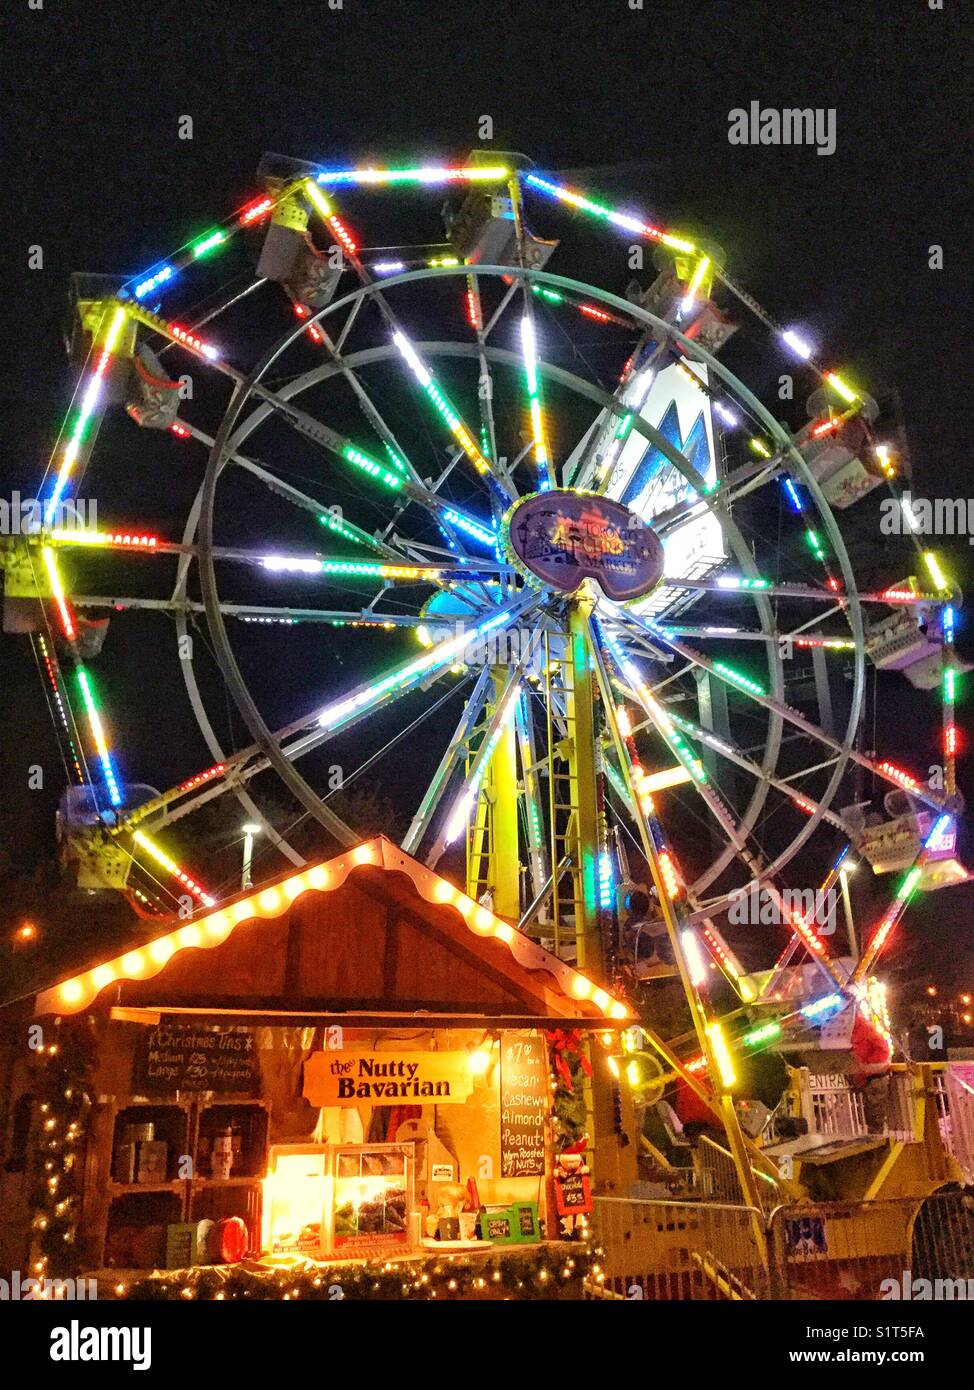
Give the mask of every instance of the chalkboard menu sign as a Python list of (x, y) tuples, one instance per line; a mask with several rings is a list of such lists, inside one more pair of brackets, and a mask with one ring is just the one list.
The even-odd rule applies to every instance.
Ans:
[(254, 1029), (213, 1030), (163, 1026), (149, 1030), (140, 1039), (134, 1056), (132, 1089), (135, 1094), (167, 1094), (177, 1091), (206, 1091), (255, 1095), (259, 1093), (260, 1074)]
[(556, 1175), (554, 1181), (557, 1213), (561, 1216), (571, 1216), (590, 1212), (592, 1208), (592, 1200), (589, 1176), (575, 1172), (560, 1176)]
[(548, 1067), (544, 1040), (536, 1034), (510, 1032), (501, 1035), (500, 1084), (500, 1144), (502, 1177), (542, 1177), (545, 1171), (545, 1124), (549, 1108)]

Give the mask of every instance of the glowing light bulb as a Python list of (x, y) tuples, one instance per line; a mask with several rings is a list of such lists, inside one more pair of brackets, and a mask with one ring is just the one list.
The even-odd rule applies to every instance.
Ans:
[(172, 939), (167, 936), (156, 940), (149, 945), (148, 953), (153, 960), (160, 964), (165, 964), (174, 954), (174, 945)]

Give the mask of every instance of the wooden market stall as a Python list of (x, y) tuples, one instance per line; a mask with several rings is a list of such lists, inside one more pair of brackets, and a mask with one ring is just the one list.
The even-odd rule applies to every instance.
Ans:
[[(240, 896), (187, 923), (178, 923), (38, 992), (28, 1010), (6, 1011), (5, 1030), (50, 1029), (55, 1018), (87, 1028), (91, 1104), (78, 1161), (84, 1165), (77, 1233), (78, 1264), (89, 1269), (175, 1268), (244, 1257), (339, 1259), (496, 1243), (534, 1242), (564, 1231), (558, 1213), (588, 1206), (588, 1180), (567, 1173), (552, 1149), (549, 1037), (615, 1033), (632, 1021), (625, 1005), (381, 836), (337, 857)], [(590, 1126), (602, 1184), (610, 1190), (627, 1142), (610, 1110), (596, 1102)], [(3, 1120), (5, 1152), (30, 1085), (29, 1058), (14, 1053)]]

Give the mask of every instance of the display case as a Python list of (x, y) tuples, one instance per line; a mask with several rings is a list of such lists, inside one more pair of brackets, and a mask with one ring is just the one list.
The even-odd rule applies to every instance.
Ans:
[(413, 1203), (412, 1145), (376, 1144), (338, 1147), (334, 1155), (334, 1198), (333, 1247), (336, 1254), (371, 1253), (408, 1248), (407, 1219)]
[(270, 1254), (319, 1256), (333, 1254), (348, 1256), (408, 1250), (408, 1214), (413, 1204), (413, 1157), (411, 1144), (365, 1144), (361, 1145), (279, 1145), (271, 1147), (269, 1173), (263, 1184), (264, 1247)]
[(314, 1257), (325, 1254), (329, 1248), (333, 1189), (331, 1170), (331, 1151), (328, 1145), (276, 1145), (271, 1147), (268, 1174), (263, 1183), (263, 1248), (272, 1254), (302, 1254)]

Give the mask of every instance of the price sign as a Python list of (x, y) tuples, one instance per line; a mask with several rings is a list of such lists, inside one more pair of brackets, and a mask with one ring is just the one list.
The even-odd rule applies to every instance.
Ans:
[(554, 1183), (557, 1213), (561, 1216), (571, 1216), (587, 1213), (592, 1210), (592, 1197), (589, 1177), (581, 1173), (570, 1173), (565, 1176), (555, 1176)]
[(134, 1056), (132, 1089), (135, 1094), (168, 1094), (178, 1091), (205, 1091), (257, 1095), (260, 1088), (260, 1073), (254, 1029), (210, 1030), (165, 1026), (149, 1030), (141, 1037)]
[(545, 1043), (538, 1034), (502, 1033), (500, 1068), (500, 1128), (501, 1176), (506, 1177), (541, 1177), (545, 1170), (545, 1125), (549, 1107), (548, 1068)]

